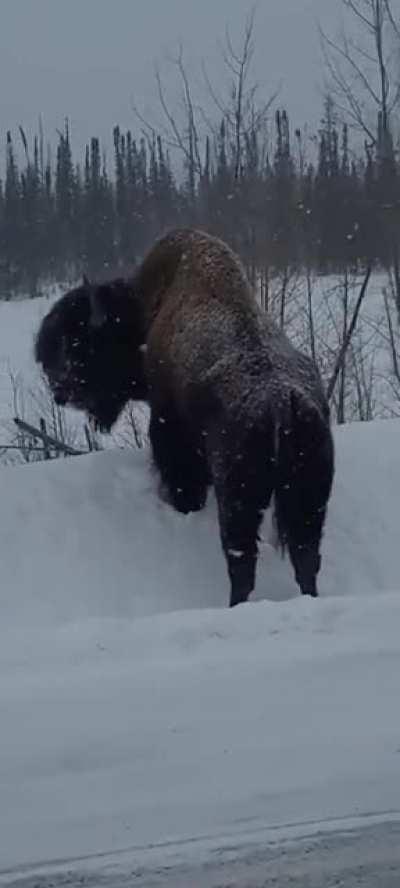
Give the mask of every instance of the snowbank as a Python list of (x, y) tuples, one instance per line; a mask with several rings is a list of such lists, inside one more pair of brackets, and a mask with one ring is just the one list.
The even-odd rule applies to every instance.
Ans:
[[(148, 450), (138, 452), (108, 451), (84, 457), (0, 470), (0, 549), (2, 582), (0, 590), (0, 608), (7, 625), (54, 623), (90, 617), (132, 618), (178, 609), (224, 606), (228, 603), (228, 582), (218, 534), (215, 504), (212, 493), (206, 511), (184, 517), (173, 512), (157, 496), (157, 479), (153, 476)], [(400, 496), (400, 422), (394, 420), (355, 425), (336, 430), (337, 472), (323, 546), (323, 570), (319, 584), (323, 596), (375, 594), (399, 589), (398, 552), (398, 504)], [(263, 527), (256, 596), (282, 601), (298, 594), (289, 562), (283, 561), (270, 544), (269, 515)]]
[(109, 452), (45, 464), (0, 470), (0, 725), (0, 873), (3, 882), (14, 878), (20, 867), (131, 848), (134, 859), (161, 843), (204, 839), (243, 835), (267, 827), (392, 811), (400, 806), (400, 722), (398, 711), (400, 688), (400, 585), (397, 561), (398, 531), (400, 421), (387, 421), (337, 430), (337, 478), (326, 530), (320, 601), (299, 599), (290, 568), (268, 544), (267, 518), (255, 599), (268, 598), (228, 611), (228, 585), (218, 537), (214, 501), (200, 514), (181, 518), (158, 500), (147, 453)]

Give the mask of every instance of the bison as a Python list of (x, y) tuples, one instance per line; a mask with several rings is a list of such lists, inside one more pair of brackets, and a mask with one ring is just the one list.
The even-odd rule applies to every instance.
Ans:
[(203, 509), (211, 484), (217, 500), (220, 537), (230, 579), (230, 606), (244, 602), (254, 589), (260, 524), (265, 510), (272, 502), (280, 548), (288, 552), (301, 593), (317, 597), (317, 576), (321, 567), (320, 546), (334, 474), (334, 450), (328, 405), (317, 367), (309, 357), (298, 351), (267, 313), (260, 310), (239, 258), (223, 241), (197, 229), (172, 230), (154, 244), (133, 277), (95, 284), (86, 280), (57, 301), (41, 323), (35, 343), (35, 359), (41, 364), (57, 403), (81, 409), (104, 431), (110, 431), (128, 400), (146, 400), (150, 408), (149, 433), (153, 458), (166, 499), (182, 514)]

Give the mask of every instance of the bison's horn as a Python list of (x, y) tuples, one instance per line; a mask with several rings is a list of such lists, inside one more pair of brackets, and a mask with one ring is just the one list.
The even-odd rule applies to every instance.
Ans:
[(83, 274), (83, 277), (82, 282), (84, 287), (89, 287), (91, 286), (90, 283), (88, 276), (85, 274)]
[(97, 291), (95, 287), (91, 286), (89, 291), (90, 307), (90, 325), (94, 327), (101, 327), (106, 321), (106, 314), (99, 300)]

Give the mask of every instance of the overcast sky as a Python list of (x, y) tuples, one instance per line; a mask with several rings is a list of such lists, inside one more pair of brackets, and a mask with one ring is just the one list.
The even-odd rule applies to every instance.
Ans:
[[(52, 142), (66, 115), (70, 118), (74, 144), (79, 149), (91, 135), (97, 134), (110, 145), (111, 127), (118, 122), (123, 128), (136, 126), (132, 108), (133, 99), (154, 122), (162, 118), (155, 107), (154, 64), (159, 62), (171, 102), (175, 101), (177, 88), (166, 58), (182, 40), (188, 70), (200, 90), (200, 61), (206, 60), (214, 84), (223, 85), (222, 67), (217, 44), (228, 22), (234, 43), (243, 32), (243, 24), (251, 3), (246, 0), (0, 0), (0, 94), (1, 150), (3, 155), (6, 129), (14, 130), (21, 123), (30, 134), (37, 129), (38, 115), (42, 114), (46, 136)], [(266, 96), (282, 84), (280, 102), (288, 107), (294, 125), (315, 123), (320, 117), (322, 80), (316, 18), (333, 31), (339, 19), (340, 0), (258, 0), (256, 22), (254, 72)]]

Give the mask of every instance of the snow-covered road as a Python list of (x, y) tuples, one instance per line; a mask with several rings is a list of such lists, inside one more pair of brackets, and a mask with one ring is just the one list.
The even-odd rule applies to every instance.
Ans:
[(128, 851), (124, 854), (60, 863), (55, 867), (42, 866), (33, 871), (11, 871), (0, 875), (0, 885), (4, 888), (104, 888), (130, 888), (136, 884), (144, 888), (249, 888), (378, 888), (398, 888), (400, 871), (400, 815), (379, 818), (368, 817), (359, 821), (315, 825), (311, 832), (296, 836), (296, 828), (287, 828), (285, 839), (268, 831), (242, 837), (242, 842), (221, 838), (218, 844), (196, 842), (190, 845)]
[(0, 852), (1, 868), (141, 846), (221, 835), (242, 836), (243, 830), (397, 810), (400, 798), (400, 730), (398, 702), (400, 698), (400, 596), (388, 594), (359, 603), (358, 598), (250, 604), (234, 610), (194, 611), (132, 621), (89, 621), (53, 630), (51, 634), (12, 630), (2, 641), (0, 661)]

